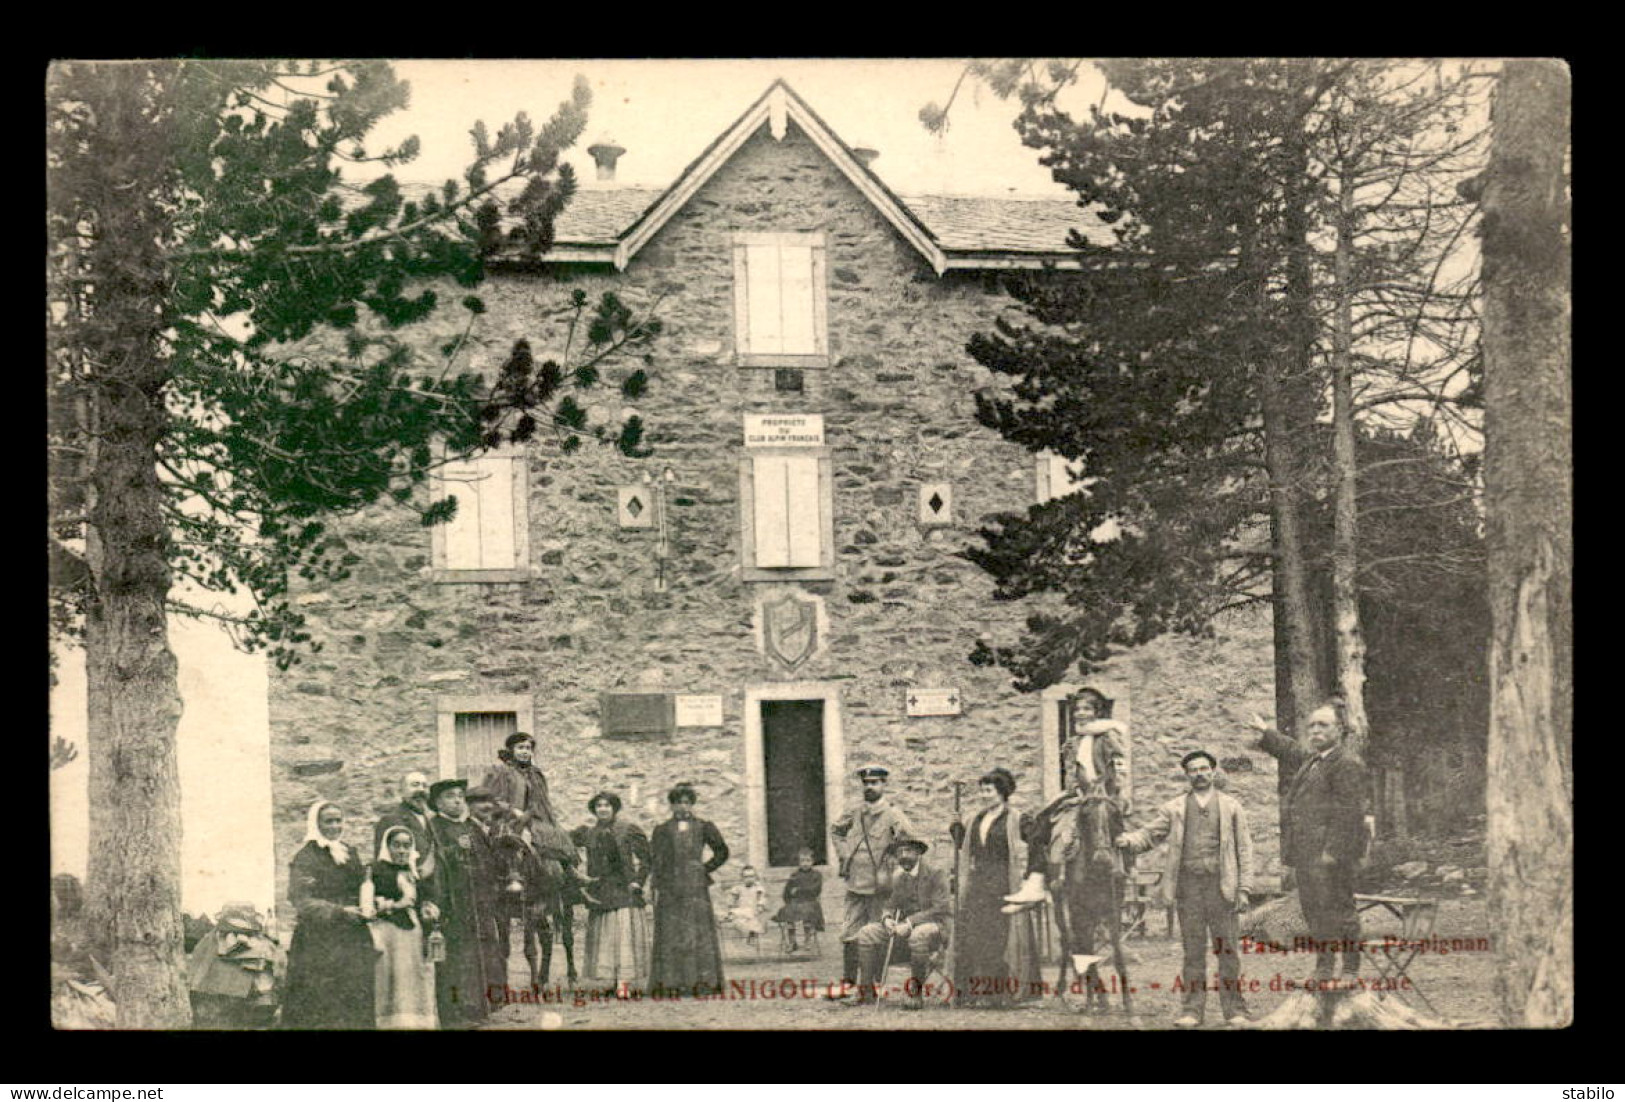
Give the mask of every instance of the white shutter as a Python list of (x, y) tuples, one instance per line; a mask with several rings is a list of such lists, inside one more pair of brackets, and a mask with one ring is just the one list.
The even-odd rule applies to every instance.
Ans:
[(784, 328), (782, 316), (780, 249), (773, 245), (749, 245), (746, 250), (747, 291), (748, 315), (746, 326), (746, 350), (758, 354), (776, 354), (784, 352)]
[(455, 517), (445, 526), (445, 570), (514, 569), (518, 563), (518, 536), (515, 512), (515, 474), (518, 462), (512, 456), (482, 456), (449, 464), (441, 471), (445, 493), (458, 501)]
[(761, 456), (754, 459), (754, 515), (756, 567), (791, 567), (791, 547), (788, 509), (789, 459), (777, 456)]
[(480, 543), (481, 523), (480, 496), (478, 488), (482, 473), (475, 462), (470, 461), (446, 465), (441, 472), (446, 494), (456, 499), (457, 507), (454, 516), (445, 526), (446, 570), (479, 569), (481, 565)]
[(821, 528), (818, 460), (816, 456), (761, 456), (754, 459), (754, 488), (753, 501), (756, 566), (766, 568), (818, 567), (821, 563)]
[(786, 457), (786, 490), (788, 525), (789, 565), (793, 567), (815, 567), (820, 565), (821, 530), (818, 459), (814, 456)]
[(782, 333), (782, 349), (783, 353), (809, 355), (818, 352), (815, 330), (813, 299), (813, 248), (805, 246), (783, 246), (779, 251)]
[(479, 511), (480, 565), (481, 569), (512, 569), (516, 563), (516, 539), (514, 509), (514, 460), (510, 457), (487, 457), (480, 458), (479, 464), (485, 477), (478, 483)]
[(821, 234), (763, 234), (737, 234), (734, 247), (736, 349), (743, 356), (823, 356), (827, 354), (825, 285), (826, 281), (826, 246)]

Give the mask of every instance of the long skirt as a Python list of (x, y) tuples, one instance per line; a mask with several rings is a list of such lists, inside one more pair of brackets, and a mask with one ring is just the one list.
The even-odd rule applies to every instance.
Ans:
[(720, 949), (715, 921), (708, 893), (703, 891), (697, 894), (672, 897), (663, 892), (655, 909), (653, 944), (650, 981), (652, 989), (689, 996), (711, 993), (721, 988), (723, 983)]
[(378, 1029), (436, 1029), (438, 1025), (436, 1006), (435, 965), (424, 958), (422, 930), (416, 926), (408, 930), (388, 922), (379, 921), (372, 924), (373, 941), (380, 953), (375, 970), (375, 1000)]
[(374, 982), (376, 954), (368, 926), (345, 917), (323, 918), (314, 914), (300, 920), (294, 932), (288, 955), (287, 980), (282, 1007), (282, 1027), (288, 1029), (372, 1029), (375, 1023)]
[(583, 976), (616, 985), (624, 982), (634, 987), (641, 987), (649, 975), (649, 947), (648, 926), (645, 908), (630, 906), (606, 911), (590, 911), (588, 919)]

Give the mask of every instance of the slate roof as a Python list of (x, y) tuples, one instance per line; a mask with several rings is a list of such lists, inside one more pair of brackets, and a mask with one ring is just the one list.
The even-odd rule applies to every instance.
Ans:
[[(950, 268), (1080, 266), (1079, 254), (1068, 245), (1069, 232), (1075, 228), (1092, 244), (1109, 248), (1116, 244), (1115, 234), (1092, 213), (1065, 199), (1029, 199), (1009, 197), (900, 196), (893, 192), (787, 84), (777, 79), (729, 128), (720, 135), (664, 189), (637, 187), (581, 187), (554, 225), (554, 248), (542, 259), (555, 262), (611, 263), (621, 269), (747, 140), (763, 126), (781, 138), (792, 120), (875, 208), (940, 274)], [(409, 195), (419, 187), (402, 185)]]
[[(1111, 229), (1070, 200), (986, 197), (930, 196), (900, 196), (901, 201), (913, 212), (946, 250), (1067, 253), (1068, 230), (1076, 228), (1095, 244), (1111, 247), (1116, 241)], [(598, 190), (580, 189), (555, 224), (555, 240), (561, 244), (610, 244), (663, 194), (663, 189), (630, 187)]]

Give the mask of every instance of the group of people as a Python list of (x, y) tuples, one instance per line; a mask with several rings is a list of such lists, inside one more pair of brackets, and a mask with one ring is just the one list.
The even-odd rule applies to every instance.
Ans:
[[(1109, 717), (1109, 700), (1079, 699), (1079, 723), (1061, 752), (1069, 776), (1064, 794), (1035, 814), (1012, 805), (1017, 780), (1008, 770), (995, 767), (978, 780), (982, 806), (967, 823), (955, 820), (949, 832), (962, 858), (957, 900), (951, 901), (948, 877), (923, 858), (930, 848), (886, 795), (887, 769), (870, 765), (858, 771), (865, 803), (833, 824), (846, 891), (841, 989), (831, 995), (858, 1006), (875, 1000), (886, 960), (909, 959), (912, 981), (903, 987), (906, 1008), (919, 1009), (925, 984), (957, 922), (953, 989), (963, 1006), (1004, 1006), (1039, 995), (1038, 906), (1051, 901), (1050, 883), (1080, 843), (1070, 828), (1083, 801), (1102, 795), (1116, 802), (1125, 822), (1132, 809), (1119, 783), (1125, 772), (1127, 729)], [(1177, 1028), (1202, 1024), (1209, 990), (1217, 986), (1221, 1016), (1231, 1026), (1249, 1021), (1240, 979), (1239, 926), (1252, 894), (1253, 842), (1246, 809), (1236, 797), (1219, 789), (1216, 757), (1201, 748), (1182, 757), (1188, 791), (1156, 808), (1142, 826), (1115, 834), (1118, 876), (1128, 866), (1121, 858), (1164, 846), (1155, 902), (1176, 911), (1183, 951)], [(1330, 701), (1309, 715), (1301, 744), (1259, 723), (1261, 746), (1293, 771), (1283, 810), (1282, 860), (1294, 870), (1299, 899), (1317, 955), (1310, 984), (1331, 989), (1340, 953), (1345, 989), (1362, 964), (1353, 881), (1367, 840), (1365, 766), (1343, 747), (1345, 725), (1340, 702)], [(1209, 981), (1210, 953), (1217, 960), (1218, 984)]]
[[(606, 790), (589, 800), (592, 823), (567, 833), (558, 825), (530, 735), (513, 734), (480, 786), (407, 774), (399, 806), (379, 818), (364, 854), (344, 841), (345, 812), (331, 800), (310, 806), (305, 843), (290, 864), (289, 894), (299, 919), (289, 952), (282, 1020), (286, 1028), (458, 1028), (480, 1022), (506, 987), (512, 901), (521, 898), (564, 912), (580, 902), (589, 910), (584, 977), (608, 985), (681, 995), (715, 993), (723, 988), (722, 959), (709, 888), (730, 851), (715, 824), (696, 817), (694, 786), (680, 783), (667, 794), (672, 816), (648, 834), (620, 820), (621, 798)], [(931, 847), (886, 795), (889, 771), (876, 764), (858, 770), (864, 802), (831, 824), (844, 889), (841, 984), (830, 995), (857, 1005), (873, 1002), (890, 962), (908, 960), (905, 1005), (916, 1009), (957, 923), (954, 987), (963, 1006), (1004, 1006), (1040, 995), (1038, 906), (1050, 899), (1049, 883), (1079, 844), (1074, 828), (1080, 805), (1103, 796), (1115, 802), (1125, 826), (1109, 843), (1122, 856), (1164, 846), (1157, 902), (1177, 912), (1183, 945), (1179, 1027), (1201, 1024), (1212, 985), (1227, 1024), (1245, 1022), (1248, 1010), (1239, 983), (1239, 921), (1252, 891), (1253, 845), (1247, 814), (1239, 800), (1218, 788), (1215, 756), (1197, 749), (1181, 759), (1189, 790), (1157, 808), (1139, 828), (1128, 828), (1129, 798), (1120, 788), (1128, 732), (1108, 715), (1084, 713), (1062, 752), (1069, 779), (1063, 795), (1035, 814), (1014, 805), (1015, 775), (995, 767), (978, 780), (982, 808), (948, 830), (963, 861), (957, 885), (927, 856)], [(1340, 951), (1346, 978), (1361, 967), (1353, 878), (1366, 842), (1364, 767), (1341, 745), (1345, 726), (1334, 701), (1310, 714), (1302, 744), (1261, 727), (1262, 746), (1294, 771), (1284, 807), (1283, 861), (1294, 868), (1302, 909), (1317, 950), (1314, 980), (1331, 981)], [(777, 915), (795, 949), (798, 925), (809, 941), (824, 922), (812, 850), (802, 850)], [(767, 891), (748, 867), (723, 916), (750, 940), (762, 936)], [(546, 901), (523, 891), (526, 880), (555, 885)], [(1207, 983), (1210, 951), (1217, 959), (1218, 985)]]
[[(728, 848), (716, 826), (692, 814), (698, 796), (691, 784), (676, 785), (668, 796), (673, 815), (649, 834), (619, 820), (622, 801), (614, 792), (599, 792), (587, 803), (593, 822), (568, 833), (560, 828), (528, 733), (510, 735), (496, 765), (476, 788), (463, 779), (428, 780), (421, 772), (404, 776), (400, 804), (379, 818), (365, 852), (345, 841), (345, 811), (334, 801), (319, 800), (309, 808), (305, 843), (290, 860), (289, 895), (298, 919), (289, 952), (281, 1025), (294, 1029), (462, 1029), (482, 1021), (506, 995), (512, 918), (520, 917), (523, 929), (547, 917), (537, 907), (566, 916), (578, 902), (589, 912), (583, 975), (596, 983), (689, 993), (719, 990), (723, 982), (716, 927), (709, 894), (712, 873), (728, 859)], [(653, 909), (652, 947), (646, 911)]]

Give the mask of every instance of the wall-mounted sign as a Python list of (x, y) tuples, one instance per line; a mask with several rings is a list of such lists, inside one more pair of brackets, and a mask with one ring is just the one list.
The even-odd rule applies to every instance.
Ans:
[(744, 419), (745, 446), (750, 447), (814, 447), (824, 445), (824, 430), (822, 414), (745, 414)]
[(960, 715), (962, 711), (962, 696), (958, 689), (950, 688), (910, 688), (905, 694), (906, 714), (911, 717)]
[(600, 695), (601, 709), (601, 732), (604, 737), (632, 738), (669, 736), (673, 729), (673, 696), (668, 693), (604, 693)]
[(650, 487), (645, 485), (629, 485), (617, 487), (618, 507), (618, 521), (621, 528), (639, 529), (653, 527), (655, 515), (654, 493)]
[(939, 482), (922, 484), (919, 490), (919, 523), (927, 525), (952, 525), (952, 487), (950, 483)]
[(723, 725), (723, 698), (719, 695), (677, 695), (675, 699), (675, 718), (677, 727), (718, 727)]

